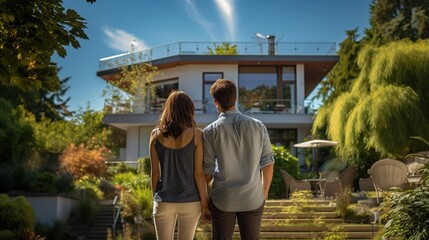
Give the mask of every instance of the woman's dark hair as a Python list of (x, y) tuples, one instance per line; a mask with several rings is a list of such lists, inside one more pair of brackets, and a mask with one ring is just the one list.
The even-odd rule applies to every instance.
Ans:
[(186, 128), (191, 127), (195, 127), (196, 123), (194, 119), (195, 109), (194, 104), (192, 100), (187, 93), (182, 91), (176, 90), (171, 92), (165, 103), (165, 105), (158, 126), (161, 133), (164, 137), (172, 136), (176, 139)]
[(215, 99), (224, 110), (226, 110), (230, 108), (235, 105), (235, 103), (237, 95), (237, 89), (235, 84), (231, 81), (224, 79), (219, 79), (211, 86), (210, 91), (211, 96)]

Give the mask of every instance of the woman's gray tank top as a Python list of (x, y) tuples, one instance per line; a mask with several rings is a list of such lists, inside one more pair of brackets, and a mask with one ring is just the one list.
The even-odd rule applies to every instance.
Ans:
[(157, 202), (176, 202), (178, 203), (199, 201), (200, 200), (194, 177), (194, 163), (195, 141), (194, 143), (195, 133), (194, 136), (188, 144), (182, 148), (178, 149), (172, 149), (162, 145), (156, 138), (155, 148), (159, 158), (161, 173), (160, 179), (159, 179), (154, 199)]

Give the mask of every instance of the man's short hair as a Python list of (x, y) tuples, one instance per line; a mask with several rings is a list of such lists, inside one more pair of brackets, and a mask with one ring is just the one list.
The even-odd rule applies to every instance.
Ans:
[(211, 86), (210, 91), (210, 93), (214, 100), (216, 100), (221, 107), (225, 110), (230, 108), (234, 106), (236, 101), (237, 95), (237, 88), (235, 84), (232, 81), (224, 79), (219, 79)]

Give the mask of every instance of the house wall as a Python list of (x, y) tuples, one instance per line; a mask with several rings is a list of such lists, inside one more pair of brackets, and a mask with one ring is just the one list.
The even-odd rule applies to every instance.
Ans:
[(126, 150), (126, 161), (137, 161), (139, 157), (139, 150), (140, 142), (139, 131), (139, 127), (137, 126), (132, 126), (127, 128)]
[(149, 144), (150, 136), (151, 132), (154, 127), (150, 126), (140, 126), (139, 129), (139, 139), (140, 145), (138, 146), (139, 148), (139, 152), (138, 150), (139, 156), (137, 157), (149, 157)]
[(296, 67), (296, 75), (297, 95), (297, 100), (296, 98), (297, 103), (296, 108), (297, 106), (296, 113), (300, 113), (305, 110), (304, 109), (305, 92), (305, 87), (304, 82), (305, 78), (304, 73), (304, 64), (297, 64)]
[[(185, 66), (180, 66), (170, 69), (164, 69), (155, 77), (155, 81), (178, 78), (179, 84), (179, 89), (180, 89), (186, 92), (195, 100), (203, 100), (203, 73), (208, 72), (221, 72), (224, 74), (224, 78), (233, 81), (238, 85), (238, 65), (187, 65)], [(127, 134), (126, 161), (136, 161), (140, 157), (149, 157), (149, 138), (151, 130), (155, 127), (156, 123), (154, 122), (152, 126), (136, 126), (128, 127)], [(304, 73), (304, 64), (298, 64), (296, 67), (296, 85), (297, 103), (301, 103), (297, 107), (297, 113), (302, 112), (304, 109), (303, 103), (305, 98)], [(297, 130), (297, 140), (298, 142), (302, 141), (309, 131), (309, 127), (299, 127)], [(301, 163), (305, 160), (300, 156), (298, 148), (298, 154)], [(264, 123), (269, 123), (271, 119), (264, 119)], [(202, 128), (206, 127), (197, 122), (198, 126)], [(266, 116), (261, 115), (261, 118)]]
[(157, 81), (160, 80), (178, 78), (179, 80), (179, 89), (185, 91), (190, 95), (192, 99), (197, 100), (203, 100), (203, 73), (210, 72), (224, 72), (224, 78), (228, 79), (237, 83), (238, 77), (238, 65), (193, 65), (179, 66), (175, 68), (162, 70), (158, 76), (153, 80)]

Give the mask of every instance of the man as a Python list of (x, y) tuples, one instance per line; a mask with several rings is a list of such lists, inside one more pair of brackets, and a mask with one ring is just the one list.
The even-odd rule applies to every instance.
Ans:
[(260, 238), (260, 228), (264, 204), (267, 198), (272, 179), (274, 162), (272, 149), (267, 129), (262, 122), (244, 115), (237, 110), (235, 104), (237, 97), (237, 88), (233, 82), (223, 79), (219, 79), (211, 86), (210, 93), (214, 100), (215, 106), (220, 113), (219, 118), (204, 129), (204, 170), (210, 191), (210, 198), (209, 207), (212, 217), (213, 240), (232, 239), (236, 220), (237, 218), (241, 239), (251, 240)]

